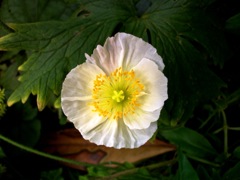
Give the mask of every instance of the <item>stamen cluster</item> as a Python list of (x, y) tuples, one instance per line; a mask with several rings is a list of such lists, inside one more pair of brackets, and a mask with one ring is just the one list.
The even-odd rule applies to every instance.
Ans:
[(94, 112), (98, 112), (100, 116), (108, 117), (108, 118), (112, 117), (115, 119), (119, 119), (126, 115), (130, 113), (134, 114), (136, 107), (141, 105), (137, 99), (144, 90), (144, 85), (136, 78), (133, 70), (129, 71), (123, 71), (121, 67), (120, 67), (110, 74), (111, 75), (101, 74), (97, 75), (94, 81), (94, 85), (92, 93), (93, 101), (90, 105), (94, 107), (93, 110)]

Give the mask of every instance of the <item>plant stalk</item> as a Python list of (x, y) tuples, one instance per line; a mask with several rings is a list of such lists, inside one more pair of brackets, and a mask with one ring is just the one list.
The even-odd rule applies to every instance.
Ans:
[(0, 139), (14, 146), (31, 153), (47, 158), (57, 161), (58, 161), (71, 164), (79, 166), (85, 166), (83, 167), (94, 166), (91, 164), (86, 163), (73, 160), (53, 155), (40, 151), (37, 150), (26, 146), (16, 142), (0, 134)]

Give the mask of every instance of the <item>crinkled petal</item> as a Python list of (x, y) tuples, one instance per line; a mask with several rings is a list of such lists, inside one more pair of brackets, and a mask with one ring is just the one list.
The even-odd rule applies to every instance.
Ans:
[[(97, 74), (102, 74), (104, 73), (99, 67), (94, 64), (88, 63), (84, 63), (80, 65), (70, 71), (64, 80), (61, 95), (61, 99), (62, 101), (69, 100), (67, 101), (89, 100), (91, 99), (93, 86), (93, 82), (95, 79)], [(65, 108), (63, 105), (63, 109)]]
[(124, 33), (118, 33), (113, 37), (111, 37), (107, 39), (103, 47), (101, 46), (97, 46), (97, 48), (96, 48), (91, 56), (86, 55), (87, 61), (94, 63), (101, 67), (106, 74), (109, 74), (119, 67), (123, 67), (124, 70), (129, 70), (135, 66), (144, 58), (146, 58), (156, 63), (161, 71), (164, 69), (164, 65), (162, 59), (157, 53), (156, 49), (150, 44), (142, 40), (142, 39), (132, 35)]
[(71, 70), (64, 80), (61, 95), (61, 103), (62, 109), (64, 113), (67, 117), (69, 121), (73, 122), (76, 127), (81, 129), (83, 127), (88, 130), (92, 129), (107, 118), (100, 117), (97, 113), (93, 112), (93, 107), (89, 105), (92, 100), (92, 96), (93, 82), (98, 74), (102, 74), (104, 73), (99, 67), (94, 64), (88, 63), (84, 63)]
[(138, 110), (137, 108), (133, 114), (130, 113), (124, 116), (123, 118), (124, 122), (131, 130), (134, 129), (145, 129), (149, 127), (151, 123), (158, 120), (159, 118), (160, 113), (160, 109), (158, 109), (152, 112), (146, 111), (139, 108)]
[(156, 122), (152, 122), (148, 128), (144, 129), (129, 129), (122, 120), (116, 120), (108, 119), (94, 129), (90, 131), (88, 131), (84, 129), (81, 132), (84, 138), (89, 140), (94, 143), (98, 145), (104, 145), (109, 147), (113, 147), (118, 149), (123, 148), (136, 148), (146, 143), (153, 135), (157, 128), (157, 124)]
[(62, 102), (63, 110), (66, 115), (67, 116), (69, 121), (73, 122), (74, 126), (82, 132), (83, 131), (90, 131), (100, 124), (106, 120), (107, 119), (103, 117), (98, 115), (97, 113), (93, 112), (91, 106), (89, 106), (88, 102), (82, 101), (69, 101), (67, 100)]
[(139, 98), (139, 102), (141, 102), (141, 107), (143, 110), (152, 112), (163, 107), (164, 103), (164, 101), (168, 98), (167, 89), (167, 79), (161, 71), (159, 71), (158, 66), (152, 61), (145, 58), (140, 62), (140, 63), (133, 68), (134, 71), (136, 76), (144, 86), (145, 88), (145, 94), (140, 97)]

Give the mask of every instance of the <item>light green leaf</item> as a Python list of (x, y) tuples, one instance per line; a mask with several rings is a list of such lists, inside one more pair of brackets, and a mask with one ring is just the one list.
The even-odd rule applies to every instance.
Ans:
[(160, 134), (172, 143), (176, 145), (184, 152), (188, 155), (201, 158), (206, 158), (206, 157), (214, 159), (215, 156), (216, 158), (217, 153), (215, 149), (214, 149), (206, 138), (197, 132), (188, 128), (184, 127), (179, 127), (181, 128), (177, 128), (170, 130), (164, 130), (160, 131)]

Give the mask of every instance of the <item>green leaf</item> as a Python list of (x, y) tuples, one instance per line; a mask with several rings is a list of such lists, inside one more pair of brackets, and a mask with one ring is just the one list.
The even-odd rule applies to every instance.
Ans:
[(4, 165), (0, 164), (0, 178), (2, 174), (6, 172), (6, 167)]
[[(171, 124), (176, 124), (180, 121), (185, 121), (191, 117), (194, 108), (198, 102), (215, 97), (219, 92), (220, 88), (224, 86), (224, 83), (208, 68), (206, 59), (211, 61), (216, 64), (222, 65), (228, 51), (222, 31), (218, 29), (216, 23), (200, 7), (204, 5), (202, 1), (172, 1), (164, 0), (162, 1), (152, 1), (152, 5), (150, 7), (140, 19), (133, 18), (125, 24), (125, 31), (141, 37), (150, 42), (157, 48), (159, 53), (162, 57), (166, 66), (164, 72), (167, 76), (169, 80), (168, 88), (169, 90), (169, 98), (165, 106), (170, 116)], [(219, 43), (219, 47), (215, 45)]]
[(62, 176), (62, 172), (63, 172), (62, 168), (58, 168), (60, 169), (57, 169), (49, 171), (43, 171), (41, 174), (41, 179), (44, 180), (64, 180), (64, 178)]
[(3, 0), (1, 4), (0, 12), (1, 20), (5, 22), (19, 23), (32, 22), (43, 21), (55, 19), (64, 19), (68, 18), (77, 7), (77, 5), (71, 4), (66, 2), (68, 1), (64, 0), (30, 0), (32, 1), (26, 0)]
[[(116, 6), (114, 15), (104, 12), (105, 16), (96, 17), (93, 13), (89, 18), (75, 19), (64, 22), (51, 21), (39, 23), (21, 24), (15, 24), (10, 26), (17, 32), (8, 35), (0, 39), (0, 49), (4, 50), (19, 49), (26, 49), (35, 51), (22, 66), (18, 69), (25, 72), (19, 79), (22, 83), (10, 97), (7, 102), (9, 106), (20, 100), (24, 103), (28, 98), (30, 94), (37, 94), (37, 103), (39, 110), (42, 110), (46, 105), (49, 98), (53, 92), (58, 95), (59, 95), (63, 80), (67, 72), (77, 65), (85, 61), (84, 53), (91, 53), (98, 43), (99, 44), (103, 43), (108, 36), (113, 33), (115, 27), (120, 19), (128, 12), (128, 8), (123, 9), (123, 10)], [(90, 9), (95, 10), (106, 5), (113, 4), (106, 1), (104, 3), (100, 2), (97, 4), (91, 4)], [(111, 6), (113, 11), (115, 6)], [(100, 8), (101, 11), (105, 10)]]
[(109, 175), (108, 168), (104, 167), (105, 166), (101, 166), (95, 167), (91, 166), (87, 168), (88, 171), (88, 175), (94, 177), (103, 177)]
[(238, 158), (239, 160), (240, 158), (240, 146), (238, 146), (233, 152), (233, 156)]
[(226, 21), (226, 26), (225, 24), (226, 29), (230, 31), (239, 35), (240, 35), (240, 13), (237, 14), (230, 18)]
[[(130, 1), (104, 0), (100, 1), (94, 0), (90, 1), (79, 1), (81, 5), (78, 11), (74, 12), (72, 18), (65, 21), (51, 21), (22, 24), (8, 24), (15, 32), (0, 38), (0, 49), (8, 51), (18, 49), (30, 51), (28, 59), (19, 69), (24, 72), (19, 79), (21, 83), (8, 100), (8, 105), (11, 105), (18, 101), (26, 102), (31, 93), (37, 95), (37, 100), (38, 108), (41, 110), (45, 107), (49, 98), (53, 93), (59, 96), (64, 76), (75, 66), (85, 61), (84, 53), (91, 54), (94, 48), (99, 44), (103, 44), (107, 37), (112, 35), (120, 31), (124, 31), (138, 36), (151, 43), (157, 48), (158, 52), (163, 58), (166, 67), (164, 71), (169, 80), (169, 98), (166, 104), (166, 108), (172, 125), (187, 121), (192, 115), (193, 110), (199, 102), (215, 97), (219, 94), (219, 89), (225, 85), (208, 67), (207, 60), (213, 63), (221, 65), (225, 57), (226, 48), (222, 32), (217, 27), (214, 22), (203, 9), (210, 3), (198, 0), (193, 2), (185, 0), (173, 1), (174, 0), (152, 1), (143, 1), (142, 5), (136, 4), (134, 0)], [(148, 4), (145, 8), (141, 6)]]
[(78, 180), (89, 180), (89, 178), (85, 176), (80, 176), (79, 175)]
[(196, 171), (194, 169), (189, 161), (185, 155), (180, 151), (179, 151), (178, 155), (179, 169), (178, 167), (177, 178), (179, 180), (184, 180), (188, 179), (195, 180), (199, 180), (199, 178)]
[[(19, 84), (19, 81), (17, 80), (18, 72), (18, 67), (24, 62), (25, 58), (23, 55), (18, 54), (18, 52), (6, 52), (0, 59), (0, 63), (2, 60), (2, 69), (0, 66), (0, 84), (6, 91), (7, 92), (13, 92)], [(8, 80), (11, 79), (11, 81)], [(8, 97), (8, 94), (7, 95)]]
[(3, 157), (7, 157), (6, 156), (2, 148), (1, 147), (0, 145), (0, 159), (5, 158)]
[(240, 163), (239, 161), (236, 165), (231, 168), (224, 174), (223, 179), (226, 180), (230, 180), (234, 179), (235, 180), (240, 179), (239, 174), (240, 167)]
[(188, 128), (184, 127), (179, 127), (181, 128), (177, 128), (170, 130), (164, 130), (160, 131), (160, 134), (172, 143), (178, 146), (182, 151), (186, 153), (186, 155), (202, 158), (206, 158), (207, 157), (213, 159), (216, 157), (217, 153), (215, 149), (214, 149), (206, 138), (197, 132)]
[(197, 171), (200, 179), (211, 179), (211, 176), (210, 176), (208, 171), (206, 170), (202, 164), (198, 165)]

